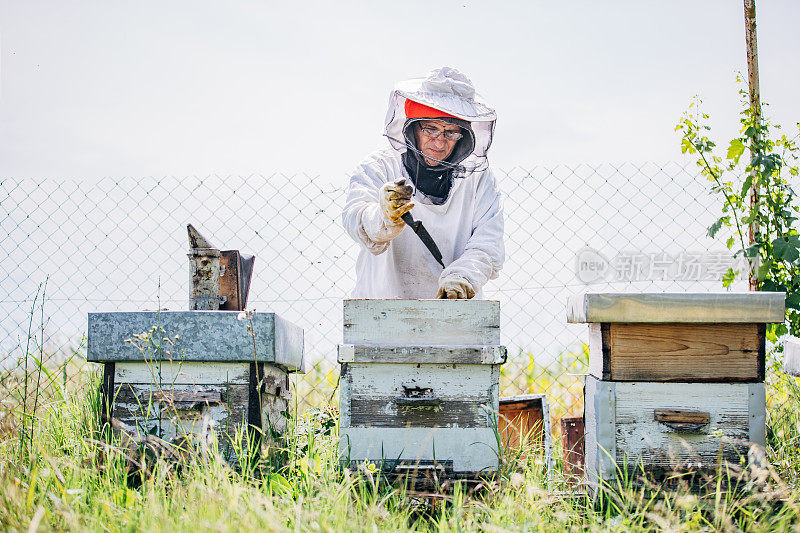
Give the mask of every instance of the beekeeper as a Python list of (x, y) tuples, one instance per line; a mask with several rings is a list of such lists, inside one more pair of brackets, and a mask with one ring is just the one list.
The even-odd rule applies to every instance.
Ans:
[[(390, 146), (372, 154), (359, 164), (351, 176), (342, 220), (347, 233), (361, 245), (356, 267), (356, 284), (352, 298), (441, 298), (456, 299), (481, 298), (485, 282), (497, 277), (504, 260), (503, 230), (504, 226), (500, 195), (494, 175), (488, 168), (487, 151), (491, 145), (496, 115), (475, 91), (471, 81), (456, 69), (445, 67), (432, 71), (428, 76), (398, 83), (391, 94), (385, 129)], [(406, 212), (421, 221), (442, 254), (444, 269), (426, 246), (401, 217)]]

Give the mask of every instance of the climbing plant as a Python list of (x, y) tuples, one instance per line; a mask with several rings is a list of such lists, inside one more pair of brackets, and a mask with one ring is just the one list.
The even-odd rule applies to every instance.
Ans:
[[(749, 265), (738, 270), (731, 268), (723, 277), (723, 285), (729, 288), (737, 276), (748, 277), (752, 271), (760, 291), (786, 291), (786, 323), (773, 325), (767, 332), (772, 341), (786, 333), (800, 336), (800, 238), (797, 227), (800, 208), (792, 183), (797, 185), (800, 129), (793, 136), (779, 135), (780, 126), (771, 124), (769, 119), (756, 113), (749, 103), (747, 90), (740, 89), (742, 104), (739, 135), (730, 141), (725, 152), (721, 154), (710, 137), (709, 115), (700, 110), (701, 99), (695, 98), (676, 126), (676, 131), (682, 131), (681, 152), (696, 155), (696, 163), (710, 183), (711, 191), (720, 197), (722, 205), (720, 215), (708, 229), (708, 236), (725, 238), (727, 247), (735, 251), (735, 256), (746, 259), (742, 264)], [(755, 202), (751, 202), (751, 193), (756, 190)], [(754, 231), (750, 242), (751, 225)]]

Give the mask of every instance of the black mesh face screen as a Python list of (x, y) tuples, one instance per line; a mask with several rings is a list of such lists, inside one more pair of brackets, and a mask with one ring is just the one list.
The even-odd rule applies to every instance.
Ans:
[[(467, 158), (471, 155), (475, 148), (475, 136), (469, 122), (460, 119), (447, 117), (443, 117), (434, 119), (459, 126), (463, 135), (448, 158), (439, 164), (455, 168)], [(409, 151), (413, 152), (423, 165), (424, 162), (416, 144), (413, 128), (417, 122), (429, 119), (407, 119), (403, 131), (406, 146)]]

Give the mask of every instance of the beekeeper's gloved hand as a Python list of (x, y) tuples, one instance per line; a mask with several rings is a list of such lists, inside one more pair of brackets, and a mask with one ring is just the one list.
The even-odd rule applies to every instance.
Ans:
[(413, 195), (413, 187), (407, 184), (405, 178), (399, 178), (393, 182), (385, 183), (380, 189), (379, 194), (380, 208), (385, 217), (394, 225), (402, 223), (401, 216), (405, 213), (411, 210), (414, 204), (410, 202)]
[(440, 280), (439, 285), (439, 289), (436, 296), (437, 299), (470, 299), (475, 296), (475, 292), (470, 282), (466, 279), (459, 276), (449, 276)]

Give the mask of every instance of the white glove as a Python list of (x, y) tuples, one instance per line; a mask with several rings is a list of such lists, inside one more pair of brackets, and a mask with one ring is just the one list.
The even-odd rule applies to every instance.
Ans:
[(380, 207), (383, 214), (394, 226), (402, 223), (401, 216), (412, 209), (415, 206), (410, 201), (413, 195), (413, 187), (406, 184), (406, 178), (399, 178), (393, 182), (385, 183), (381, 188), (379, 192), (379, 197)]
[(470, 282), (465, 278), (458, 276), (450, 276), (439, 281), (439, 289), (436, 296), (437, 299), (470, 299), (475, 296), (475, 292)]

